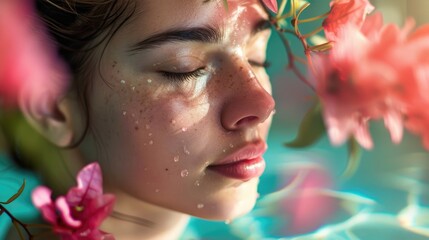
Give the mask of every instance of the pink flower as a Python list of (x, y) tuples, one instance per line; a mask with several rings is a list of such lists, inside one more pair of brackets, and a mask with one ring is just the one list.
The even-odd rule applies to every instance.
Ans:
[(20, 102), (38, 110), (49, 113), (55, 100), (61, 95), (67, 84), (66, 80), (67, 74), (65, 66), (58, 58), (55, 50), (45, 33), (46, 32), (42, 25), (36, 19), (32, 3), (34, 2), (27, 0), (4, 0), (0, 2), (0, 97), (8, 106), (13, 106)]
[(407, 81), (408, 83), (404, 89), (407, 93), (405, 101), (407, 105), (406, 107), (405, 126), (410, 131), (421, 136), (424, 147), (429, 150), (429, 111), (427, 110), (429, 106), (429, 56), (429, 25), (424, 25), (411, 34), (410, 35), (407, 40), (407, 44), (403, 46), (403, 51), (409, 53), (407, 56), (402, 58), (405, 63), (411, 65), (410, 74), (413, 77)]
[(294, 182), (298, 182), (296, 188), (292, 193), (287, 195), (281, 200), (280, 204), (282, 215), (287, 217), (288, 227), (284, 229), (284, 234), (291, 234), (296, 235), (310, 232), (315, 230), (322, 226), (328, 220), (333, 216), (338, 206), (338, 204), (334, 198), (323, 193), (324, 190), (329, 190), (333, 188), (332, 174), (327, 169), (320, 165), (315, 165), (306, 164), (299, 166), (290, 166), (284, 174), (286, 176)]
[(343, 26), (352, 24), (359, 28), (361, 27), (364, 21), (367, 14), (374, 10), (374, 7), (370, 4), (368, 0), (332, 0), (330, 4), (331, 10), (328, 16), (323, 23), (326, 38), (330, 41), (337, 41), (339, 33), (342, 30)]
[(371, 119), (384, 119), (385, 126), (390, 132), (393, 143), (398, 143), (402, 138), (404, 115), (409, 104), (410, 97), (414, 95), (418, 89), (413, 72), (418, 62), (412, 57), (422, 50), (423, 44), (411, 52), (403, 47), (411, 43), (406, 39), (414, 23), (408, 22), (402, 30), (394, 25), (387, 25), (380, 28), (380, 16), (369, 17), (362, 30), (353, 23), (343, 26), (332, 49), (328, 54), (316, 56), (314, 63), (315, 71), (313, 72), (316, 90), (323, 105), (325, 122), (331, 142), (336, 145), (340, 144), (352, 136), (364, 147), (368, 149), (373, 147), (372, 139), (368, 130), (368, 124)]
[(88, 165), (79, 172), (77, 178), (78, 186), (70, 189), (66, 196), (61, 196), (53, 203), (51, 197), (51, 191), (48, 187), (41, 186), (35, 189), (32, 194), (33, 204), (41, 211), (42, 215), (46, 221), (53, 225), (53, 231), (65, 240), (83, 240), (114, 239), (112, 235), (104, 233), (98, 229), (104, 219), (109, 215), (113, 208), (115, 197), (109, 194), (103, 194), (102, 187), (102, 180), (101, 171), (98, 163), (93, 163)]
[(278, 11), (278, 9), (277, 0), (262, 0), (263, 4), (270, 10), (275, 13), (279, 12)]

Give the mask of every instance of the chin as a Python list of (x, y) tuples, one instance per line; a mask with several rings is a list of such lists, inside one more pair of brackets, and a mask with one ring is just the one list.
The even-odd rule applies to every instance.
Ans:
[[(234, 189), (229, 189), (229, 190), (217, 195), (205, 203), (204, 207), (198, 210), (201, 211), (193, 211), (191, 215), (209, 220), (222, 221), (231, 221), (248, 213), (254, 208), (257, 199), (259, 195), (257, 192), (257, 184), (252, 183), (248, 183), (250, 186), (241, 186)], [(246, 185), (247, 183), (242, 184)]]

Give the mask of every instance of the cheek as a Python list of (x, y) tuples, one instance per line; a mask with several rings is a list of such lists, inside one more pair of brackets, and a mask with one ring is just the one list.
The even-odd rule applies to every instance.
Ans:
[(132, 87), (125, 83), (114, 93), (100, 97), (97, 103), (96, 113), (93, 117), (92, 122), (96, 139), (100, 146), (98, 157), (104, 163), (112, 182), (119, 183), (125, 188), (139, 188), (138, 184), (145, 184), (145, 190), (151, 194), (155, 191), (168, 188), (172, 181), (176, 182), (181, 178), (196, 174), (204, 168), (205, 159), (196, 157), (196, 153), (202, 152), (210, 138), (210, 134), (204, 134), (204, 126), (210, 125), (209, 108), (205, 95), (201, 94), (197, 97), (191, 97), (183, 93), (171, 93), (165, 88)]

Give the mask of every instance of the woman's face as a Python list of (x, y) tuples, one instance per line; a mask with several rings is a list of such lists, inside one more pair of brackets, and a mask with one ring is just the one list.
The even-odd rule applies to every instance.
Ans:
[(187, 0), (146, 0), (138, 2), (136, 14), (116, 33), (102, 56), (100, 76), (95, 78), (89, 94), (91, 131), (97, 145), (97, 159), (101, 164), (109, 190), (120, 192), (152, 204), (208, 219), (230, 219), (248, 212), (254, 205), (257, 195), (258, 178), (266, 165), (261, 157), (266, 148), (265, 141), (274, 107), (269, 80), (264, 68), (265, 53), (270, 30), (264, 27), (267, 16), (257, 0), (229, 1), (228, 11), (221, 1)]

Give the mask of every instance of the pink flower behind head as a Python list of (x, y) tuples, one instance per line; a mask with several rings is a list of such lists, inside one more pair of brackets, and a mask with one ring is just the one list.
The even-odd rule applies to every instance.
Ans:
[(330, 41), (337, 41), (338, 35), (344, 26), (352, 24), (360, 28), (364, 21), (367, 14), (374, 10), (374, 7), (370, 4), (368, 0), (332, 0), (330, 4), (331, 10), (327, 18), (324, 20), (323, 25), (325, 32), (326, 38)]
[[(365, 34), (355, 24), (350, 24), (343, 27), (332, 49), (328, 54), (317, 56), (314, 63), (316, 68), (315, 75), (317, 92), (322, 102), (324, 109), (324, 117), (330, 139), (333, 144), (337, 145), (342, 143), (352, 136), (365, 148), (372, 148), (373, 144), (368, 128), (369, 120), (374, 119), (384, 119), (385, 124), (391, 134), (392, 141), (397, 143), (402, 139), (403, 115), (405, 110), (404, 93), (400, 87), (408, 85), (405, 81), (410, 80), (409, 70), (413, 65), (404, 64), (397, 59), (399, 52), (404, 55), (409, 54), (400, 50), (404, 40), (404, 36), (408, 30), (407, 26), (402, 30), (389, 25), (378, 29), (365, 28)], [(375, 21), (374, 26), (379, 26), (380, 17), (369, 18), (368, 21)]]
[(58, 197), (54, 204), (51, 199), (51, 190), (42, 186), (35, 189), (32, 195), (32, 199), (35, 206), (41, 211), (42, 215), (46, 221), (53, 225), (53, 231), (65, 240), (81, 240), (115, 239), (111, 235), (103, 232), (98, 229), (104, 219), (109, 215), (113, 208), (115, 197), (109, 194), (103, 194), (102, 189), (102, 180), (100, 166), (96, 163), (92, 163), (80, 171), (77, 176), (78, 186), (70, 189), (66, 197), (62, 196)]
[(46, 35), (44, 27), (36, 19), (31, 0), (2, 0), (0, 3), (0, 98), (9, 105), (13, 106), (22, 101), (26, 104), (31, 104), (31, 107), (44, 112), (50, 112), (53, 103), (63, 91), (67, 84), (65, 80), (67, 76), (64, 64), (57, 58), (54, 46), (51, 45), (49, 39)]
[(422, 136), (425, 147), (429, 149), (429, 115), (427, 111), (429, 104), (429, 43), (429, 26), (424, 26), (413, 32), (414, 21), (410, 18), (402, 29), (393, 24), (383, 25), (381, 15), (377, 14), (369, 17), (360, 27), (353, 23), (344, 25), (337, 33), (333, 47), (329, 53), (316, 56), (314, 62), (314, 83), (324, 108), (324, 116), (329, 136), (333, 144), (340, 144), (352, 136), (365, 148), (371, 148), (373, 144), (368, 129), (369, 121), (375, 119), (383, 119), (386, 127), (390, 132), (392, 141), (396, 143), (400, 142), (404, 125), (409, 130)]

